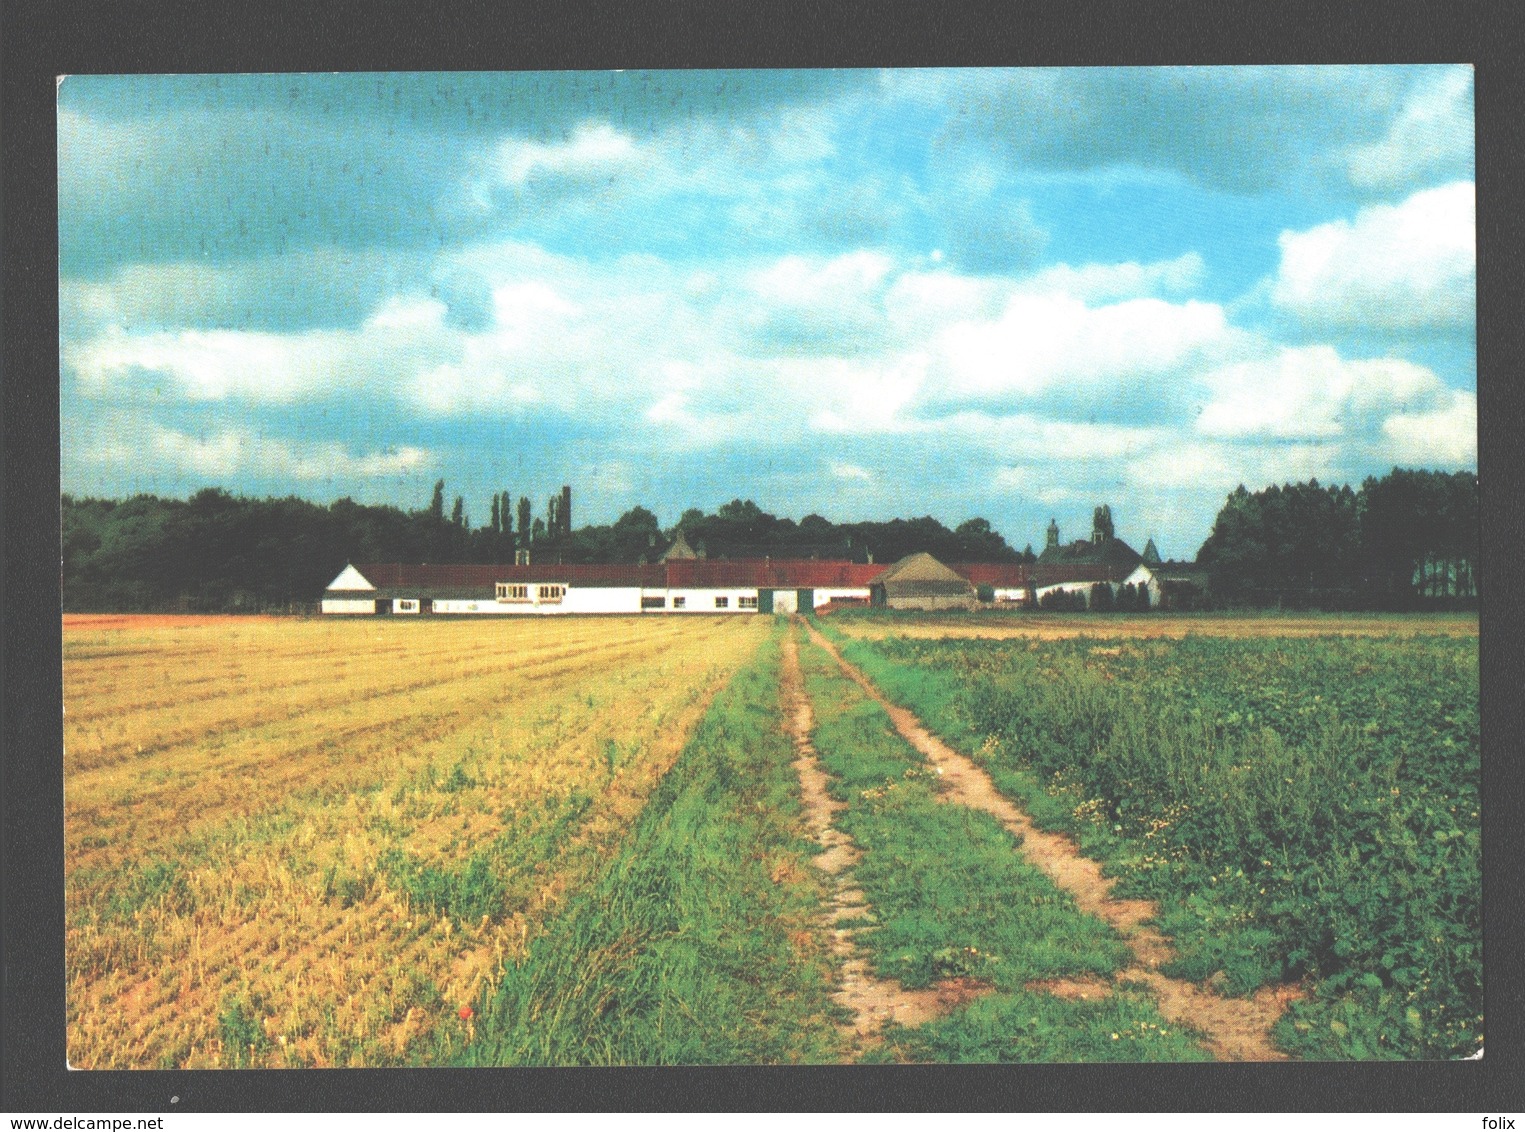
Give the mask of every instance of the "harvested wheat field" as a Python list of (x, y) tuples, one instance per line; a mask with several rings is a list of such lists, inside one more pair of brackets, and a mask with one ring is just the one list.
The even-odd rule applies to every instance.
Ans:
[(472, 1011), (506, 961), (524, 952), (565, 892), (576, 887), (617, 844), (685, 743), (712, 696), (769, 634), (763, 619), (697, 617), (406, 623), (217, 618), (75, 618), (64, 625), (66, 939), (69, 1061), (76, 1068), (428, 1064), (446, 1058), (473, 1037)]

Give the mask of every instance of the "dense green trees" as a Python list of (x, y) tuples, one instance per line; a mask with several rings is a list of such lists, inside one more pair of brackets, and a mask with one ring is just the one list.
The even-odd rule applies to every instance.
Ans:
[[(504, 491), (492, 496), (488, 524), (473, 530), (461, 495), (447, 513), (445, 480), (439, 480), (425, 509), (411, 512), (341, 499), (326, 507), (299, 499), (246, 499), (208, 488), (183, 501), (141, 495), (124, 501), (62, 498), (63, 602), (68, 610), (170, 610), (203, 611), (284, 609), (313, 602), (347, 562), (512, 563), (516, 550), (529, 550), (533, 562), (602, 563), (654, 561), (664, 552), (679, 528), (664, 531), (655, 513), (637, 505), (609, 525), (570, 529), (570, 490), (549, 498), (546, 517), (533, 516), (529, 498)], [(849, 557), (887, 562), (922, 548), (949, 561), (1018, 559), (985, 519), (973, 519), (952, 532), (932, 518), (837, 526), (814, 514), (797, 523), (766, 513), (752, 501), (733, 500), (711, 516), (693, 508), (680, 521), (688, 541), (712, 557), (795, 556)]]
[[(819, 556), (886, 563), (923, 550), (946, 562), (1032, 562), (1032, 549), (1016, 553), (986, 519), (971, 518), (951, 530), (933, 518), (838, 524), (812, 513), (797, 521), (772, 515), (750, 500), (731, 500), (711, 514), (691, 508), (668, 530), (649, 509), (635, 506), (609, 525), (571, 529), (570, 491), (551, 497), (546, 517), (535, 517), (528, 496), (493, 495), (489, 524), (472, 530), (461, 495), (446, 517), (444, 480), (439, 480), (425, 509), (410, 512), (341, 499), (326, 507), (296, 498), (254, 500), (208, 488), (183, 501), (140, 496), (121, 501), (62, 497), (63, 601), (69, 610), (256, 610), (311, 603), (347, 562), (513, 562), (516, 550), (529, 550), (533, 562), (608, 563), (656, 560), (681, 528), (690, 546), (711, 558)], [(1199, 554), (1218, 604), (1337, 608), (1402, 608), (1475, 602), (1479, 507), (1476, 474), (1397, 470), (1360, 487), (1281, 484), (1252, 494), (1242, 486), (1229, 496)], [(1121, 594), (1118, 608), (1128, 608), (1138, 597)]]
[(1368, 478), (1357, 493), (1347, 485), (1323, 488), (1315, 481), (1271, 487), (1251, 494), (1241, 485), (1228, 498), (1198, 556), (1198, 564), (1209, 571), (1216, 600), (1233, 605), (1398, 609), (1437, 604), (1468, 604), (1476, 600), (1475, 568), (1480, 517), (1477, 476), (1469, 472), (1447, 473), (1395, 469), (1382, 479)]
[(908, 520), (835, 524), (814, 513), (798, 521), (777, 517), (760, 509), (754, 501), (735, 499), (708, 515), (695, 508), (684, 512), (673, 532), (681, 527), (690, 545), (712, 557), (806, 557), (813, 556), (891, 563), (908, 554), (924, 551), (945, 562), (1014, 562), (1024, 560), (984, 518), (969, 519), (952, 531), (931, 516)]

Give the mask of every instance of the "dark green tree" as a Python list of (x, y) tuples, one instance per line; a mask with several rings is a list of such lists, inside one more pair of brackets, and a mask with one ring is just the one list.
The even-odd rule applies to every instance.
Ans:
[(527, 496), (521, 496), (517, 505), (518, 531), (519, 546), (526, 549), (532, 540), (533, 532), (531, 517), (531, 503)]

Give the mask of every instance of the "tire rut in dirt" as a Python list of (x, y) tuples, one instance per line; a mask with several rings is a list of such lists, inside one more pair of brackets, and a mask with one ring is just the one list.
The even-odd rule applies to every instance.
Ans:
[(1288, 1058), (1271, 1044), (1270, 1031), (1288, 1004), (1303, 995), (1293, 986), (1264, 987), (1251, 998), (1226, 998), (1193, 983), (1166, 975), (1159, 969), (1174, 957), (1173, 943), (1149, 923), (1157, 911), (1152, 902), (1112, 897), (1113, 881), (1103, 875), (1099, 863), (1082, 855), (1069, 837), (1037, 829), (1028, 815), (998, 790), (984, 769), (937, 738), (908, 710), (889, 701), (865, 675), (842, 657), (836, 646), (811, 625), (811, 638), (831, 655), (842, 671), (883, 707), (902, 736), (926, 756), (940, 772), (948, 801), (989, 812), (1021, 840), (1021, 851), (1075, 898), (1077, 906), (1109, 923), (1132, 949), (1139, 963), (1118, 973), (1115, 980), (1145, 983), (1155, 992), (1161, 1013), (1206, 1035), (1205, 1045), (1216, 1059), (1232, 1061), (1276, 1061)]
[(842, 1028), (857, 1055), (877, 1045), (888, 1022), (914, 1027), (942, 1015), (986, 990), (964, 980), (945, 980), (927, 989), (907, 989), (897, 981), (880, 979), (872, 974), (868, 957), (855, 941), (861, 925), (873, 912), (864, 895), (853, 883), (852, 869), (862, 856), (851, 838), (833, 825), (836, 814), (847, 807), (831, 797), (827, 788), (829, 777), (818, 761), (811, 737), (815, 719), (804, 685), (795, 638), (791, 636), (784, 641), (782, 674), (788, 726), (794, 743), (806, 823), (821, 848), (813, 863), (830, 881), (831, 899), (822, 919), (830, 935), (832, 950), (840, 965), (840, 982), (832, 1000), (850, 1012), (852, 1020)]

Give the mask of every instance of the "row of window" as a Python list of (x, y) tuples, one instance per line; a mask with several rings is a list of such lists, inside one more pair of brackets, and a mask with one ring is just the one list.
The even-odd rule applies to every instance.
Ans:
[[(501, 603), (526, 602), (532, 601), (529, 584), (504, 583), (496, 583), (496, 600)], [(560, 603), (565, 596), (566, 586), (557, 583), (537, 586), (535, 600), (542, 603)], [(641, 597), (641, 609), (662, 609), (667, 607), (665, 596)], [(740, 596), (737, 600), (737, 609), (758, 609), (758, 599), (754, 596)], [(730, 596), (715, 596), (714, 609), (729, 609)], [(686, 596), (679, 595), (672, 598), (672, 609), (686, 609)]]
[[(662, 609), (667, 607), (665, 598), (660, 596), (642, 597), (641, 602), (642, 609)], [(737, 600), (737, 609), (757, 609), (759, 600), (754, 596), (740, 596)], [(715, 609), (728, 609), (730, 605), (730, 596), (716, 596), (713, 600)], [(672, 609), (686, 609), (686, 594), (672, 597)]]
[[(529, 584), (496, 583), (496, 599), (500, 602), (526, 602), (531, 600)], [(558, 603), (564, 599), (566, 586), (558, 584), (538, 585), (536, 600), (540, 602)]]

